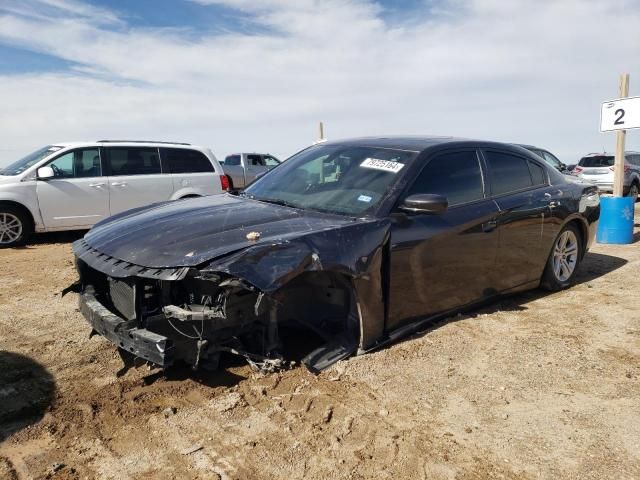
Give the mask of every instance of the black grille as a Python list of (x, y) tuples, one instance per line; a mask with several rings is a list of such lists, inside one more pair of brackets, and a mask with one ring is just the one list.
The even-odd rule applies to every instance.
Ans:
[(109, 278), (109, 292), (113, 306), (121, 316), (127, 320), (133, 320), (136, 318), (135, 297), (135, 283), (124, 281), (112, 278)]

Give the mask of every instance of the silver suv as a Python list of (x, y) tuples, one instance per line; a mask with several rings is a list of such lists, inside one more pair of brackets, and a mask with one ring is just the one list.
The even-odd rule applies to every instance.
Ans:
[[(572, 174), (577, 176), (596, 185), (601, 192), (612, 193), (614, 180), (615, 160), (614, 155), (605, 153), (592, 153), (581, 158), (579, 162), (572, 171)], [(640, 189), (640, 153), (628, 151), (625, 154), (624, 177), (624, 195), (633, 197), (637, 199)]]
[(215, 157), (209, 149), (182, 143), (101, 140), (93, 142), (60, 143), (42, 148), (0, 170), (0, 248), (18, 245), (25, 242), (32, 232), (88, 229), (100, 220), (123, 211), (163, 201), (221, 193), (228, 189), (228, 181)]

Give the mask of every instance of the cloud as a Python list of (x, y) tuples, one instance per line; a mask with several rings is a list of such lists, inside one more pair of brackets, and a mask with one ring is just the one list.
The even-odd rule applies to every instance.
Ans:
[[(0, 164), (41, 144), (64, 140), (113, 137), (182, 140), (211, 146), (218, 155), (241, 150), (262, 150), (286, 156), (314, 140), (316, 121), (324, 120), (329, 138), (384, 134), (443, 134), (532, 143), (547, 147), (569, 161), (590, 150), (613, 149), (614, 136), (597, 132), (599, 102), (617, 96), (617, 73), (627, 71), (640, 80), (636, 59), (640, 42), (640, 5), (633, 1), (581, 0), (524, 0), (507, 2), (496, 0), (444, 0), (426, 3), (398, 16), (380, 4), (364, 0), (264, 0), (197, 0), (201, 4), (235, 9), (257, 27), (239, 32), (194, 31), (189, 28), (142, 28), (126, 23), (116, 12), (70, 0), (33, 0), (12, 3), (0, 8), (0, 42), (61, 58), (73, 66), (64, 71), (0, 76), (0, 141), (7, 147), (0, 154)], [(633, 131), (628, 136), (630, 146), (640, 146)]]

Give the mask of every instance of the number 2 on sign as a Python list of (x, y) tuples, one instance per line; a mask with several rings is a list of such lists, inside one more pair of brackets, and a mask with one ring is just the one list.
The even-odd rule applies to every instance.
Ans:
[(625, 113), (624, 109), (618, 109), (615, 111), (615, 115), (617, 115), (617, 117), (614, 123), (614, 125), (623, 125), (624, 123), (624, 121), (622, 120), (625, 114)]

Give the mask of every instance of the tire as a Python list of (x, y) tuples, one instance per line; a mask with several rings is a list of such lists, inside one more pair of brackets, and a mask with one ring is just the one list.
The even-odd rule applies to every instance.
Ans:
[(546, 264), (541, 281), (541, 287), (550, 291), (558, 291), (569, 287), (572, 283), (581, 259), (581, 254), (583, 248), (581, 234), (577, 227), (573, 224), (569, 224), (563, 228), (556, 238)]
[(19, 246), (25, 244), (33, 232), (33, 224), (30, 217), (22, 209), (12, 206), (4, 206), (0, 205), (0, 248), (7, 248)]
[(630, 187), (628, 192), (627, 195), (629, 197), (633, 197), (637, 202), (640, 192), (640, 188), (638, 184), (639, 183), (634, 182)]

